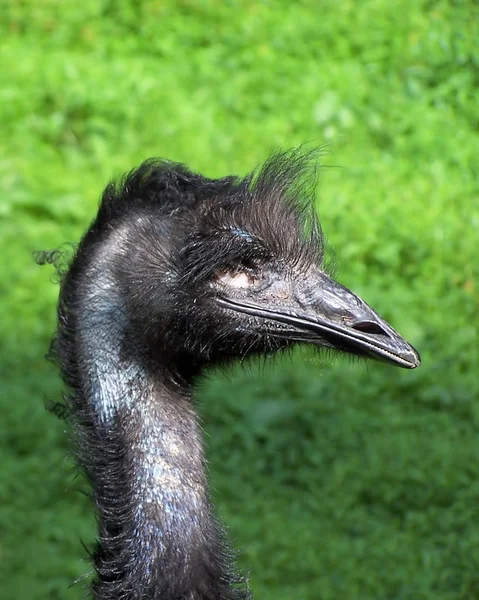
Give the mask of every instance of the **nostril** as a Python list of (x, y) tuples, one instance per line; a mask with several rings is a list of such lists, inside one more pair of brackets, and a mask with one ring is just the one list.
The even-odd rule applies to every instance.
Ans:
[(383, 335), (387, 335), (387, 333), (383, 330), (381, 326), (375, 322), (362, 320), (354, 323), (350, 326), (354, 329), (368, 334)]

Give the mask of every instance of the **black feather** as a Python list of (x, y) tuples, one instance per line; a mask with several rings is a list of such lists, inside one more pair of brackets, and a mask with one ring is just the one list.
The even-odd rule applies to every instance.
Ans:
[[(316, 179), (315, 155), (301, 150), (277, 154), (245, 178), (229, 177), (213, 180), (191, 172), (185, 165), (151, 159), (116, 183), (108, 185), (102, 197), (97, 216), (67, 263), (63, 251), (38, 254), (38, 262), (55, 264), (61, 284), (54, 352), (67, 388), (64, 415), (71, 424), (78, 461), (92, 486), (100, 536), (91, 556), (96, 574), (91, 591), (97, 600), (241, 600), (250, 598), (246, 583), (232, 566), (234, 557), (225, 540), (224, 532), (213, 514), (209, 498), (200, 427), (194, 408), (193, 384), (206, 366), (282, 350), (301, 340), (332, 348), (333, 342), (306, 329), (294, 330), (284, 322), (224, 308), (225, 296), (232, 306), (258, 306), (294, 317), (298, 310), (312, 311), (322, 306), (321, 287), (326, 281), (323, 266), (324, 245), (321, 230), (313, 208)], [(351, 321), (350, 313), (340, 314), (333, 305), (334, 318)], [(339, 349), (357, 352), (342, 345)]]

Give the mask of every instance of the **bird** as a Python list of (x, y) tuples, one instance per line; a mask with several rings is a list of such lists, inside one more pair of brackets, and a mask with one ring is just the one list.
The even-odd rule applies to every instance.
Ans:
[[(238, 570), (223, 526), (217, 518), (210, 498), (200, 422), (195, 406), (195, 386), (205, 369), (256, 356), (273, 356), (298, 344), (374, 359), (411, 370), (420, 365), (419, 353), (364, 301), (327, 274), (324, 237), (314, 206), (315, 171), (310, 154), (298, 149), (276, 153), (244, 177), (207, 178), (178, 163), (152, 158), (104, 189), (96, 216), (61, 273), (54, 349), (65, 387), (65, 401), (77, 460), (91, 487), (98, 526), (98, 540), (90, 555), (94, 573), (89, 593), (96, 600), (250, 600), (248, 581)], [(45, 254), (40, 262), (58, 262), (58, 254)]]

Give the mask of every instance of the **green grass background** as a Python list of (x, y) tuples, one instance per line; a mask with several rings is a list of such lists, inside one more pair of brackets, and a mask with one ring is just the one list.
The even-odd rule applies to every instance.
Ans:
[(0, 596), (3, 600), (78, 599), (84, 597), (83, 583), (68, 586), (89, 569), (81, 540), (91, 543), (96, 531), (82, 478), (76, 478), (63, 423), (45, 411), (44, 401), (60, 399), (61, 387), (54, 367), (43, 360), (53, 328), (57, 287), (51, 283), (52, 272), (33, 263), (32, 252), (77, 240), (93, 215), (105, 181), (153, 155), (179, 160), (210, 176), (247, 172), (275, 150), (307, 142), (329, 145), (320, 179), (317, 205), (341, 281), (359, 293), (422, 351), (423, 367), (410, 373), (378, 364), (356, 365), (344, 359), (320, 361), (304, 351), (260, 368), (254, 366), (208, 377), (199, 391), (215, 499), (249, 577), (255, 597), (265, 600), (470, 600), (479, 598), (479, 377), (478, 373), (479, 89), (479, 4), (472, 0), (256, 1), (150, 0), (3, 0), (0, 5), (0, 353), (1, 359)]

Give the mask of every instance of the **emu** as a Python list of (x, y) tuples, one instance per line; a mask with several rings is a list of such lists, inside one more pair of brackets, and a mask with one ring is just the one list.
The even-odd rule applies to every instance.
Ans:
[[(193, 396), (194, 383), (208, 365), (221, 365), (253, 355), (271, 355), (299, 343), (382, 360), (399, 367), (413, 368), (421, 364), (418, 352), (358, 296), (329, 277), (324, 268), (324, 245), (321, 230), (311, 205), (310, 158), (299, 150), (271, 156), (262, 167), (244, 178), (208, 179), (179, 164), (151, 159), (104, 191), (96, 218), (80, 242), (61, 279), (55, 352), (68, 391), (65, 395), (78, 461), (92, 488), (100, 535), (92, 556), (95, 575), (90, 592), (96, 600), (249, 600), (248, 584), (233, 565), (232, 553), (210, 503), (201, 434)], [(46, 253), (42, 262), (54, 262)]]

